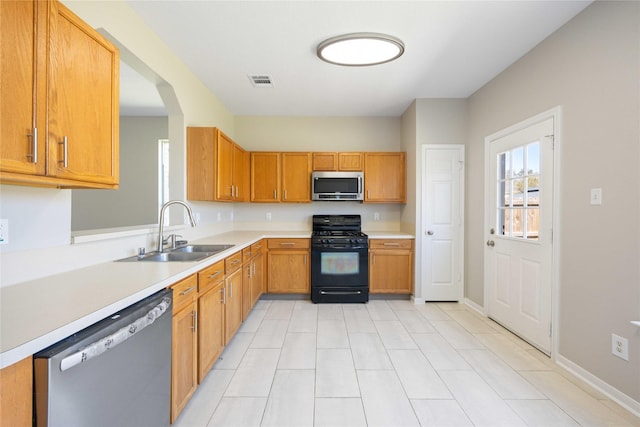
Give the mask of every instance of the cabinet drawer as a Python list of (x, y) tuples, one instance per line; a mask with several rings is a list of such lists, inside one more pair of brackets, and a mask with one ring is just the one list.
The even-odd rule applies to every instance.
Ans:
[(413, 239), (369, 239), (369, 248), (372, 249), (409, 249), (409, 250), (413, 248)]
[(239, 251), (234, 254), (230, 256), (225, 259), (225, 273), (228, 275), (238, 269), (242, 266), (242, 262), (243, 256), (242, 251)]
[(310, 248), (310, 239), (297, 239), (268, 239), (268, 244), (267, 242), (268, 249), (293, 249)]
[(181, 308), (196, 300), (198, 293), (198, 279), (195, 274), (182, 280), (171, 286), (173, 290), (173, 314), (177, 313)]
[(253, 253), (251, 247), (247, 247), (242, 250), (242, 254), (243, 264), (249, 262), (253, 255)]
[(251, 245), (251, 251), (252, 257), (254, 257), (264, 252), (264, 245), (263, 240), (260, 241), (255, 243)]
[(213, 287), (218, 283), (224, 280), (225, 276), (225, 264), (222, 260), (198, 272), (198, 290), (200, 294), (205, 292)]

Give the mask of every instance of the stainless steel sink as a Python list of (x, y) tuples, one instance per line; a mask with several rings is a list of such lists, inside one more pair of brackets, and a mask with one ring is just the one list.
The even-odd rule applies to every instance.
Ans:
[(179, 247), (171, 251), (173, 253), (200, 253), (204, 252), (214, 254), (221, 251), (225, 250), (234, 246), (235, 245), (212, 245), (208, 244), (196, 245), (191, 244), (185, 246)]
[(151, 252), (141, 256), (134, 256), (118, 260), (120, 262), (192, 262), (202, 260), (226, 249), (233, 247), (235, 245), (186, 245), (172, 250), (168, 250), (164, 252)]

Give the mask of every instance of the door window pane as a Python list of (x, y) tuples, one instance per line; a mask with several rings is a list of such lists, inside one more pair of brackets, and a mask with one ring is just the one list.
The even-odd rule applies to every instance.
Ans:
[(534, 240), (538, 239), (539, 231), (540, 175), (540, 143), (536, 141), (512, 149), (506, 152), (498, 154), (497, 186), (498, 184), (497, 228), (502, 236)]

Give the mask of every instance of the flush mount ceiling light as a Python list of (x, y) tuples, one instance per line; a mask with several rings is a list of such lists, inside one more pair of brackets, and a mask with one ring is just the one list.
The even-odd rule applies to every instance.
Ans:
[(318, 45), (317, 52), (318, 57), (327, 62), (338, 65), (351, 66), (365, 66), (381, 64), (395, 60), (404, 53), (404, 45), (402, 41), (397, 38), (388, 35), (376, 33), (352, 33), (326, 39)]

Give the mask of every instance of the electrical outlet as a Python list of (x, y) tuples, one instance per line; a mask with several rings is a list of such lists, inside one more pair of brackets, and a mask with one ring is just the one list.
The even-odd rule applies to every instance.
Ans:
[(619, 336), (615, 334), (612, 334), (612, 354), (624, 360), (629, 360), (628, 347), (628, 339)]
[(374, 221), (379, 221), (380, 217), (379, 213), (378, 212), (374, 212)]
[(271, 221), (272, 217), (272, 216), (271, 212), (266, 212), (265, 217), (267, 221)]
[(9, 242), (9, 236), (8, 219), (0, 219), (0, 245), (3, 244), (8, 244)]
[(590, 194), (590, 204), (593, 205), (602, 205), (602, 189), (600, 188), (592, 188)]
[(218, 222), (222, 221), (222, 214), (221, 212), (217, 212), (217, 220)]

